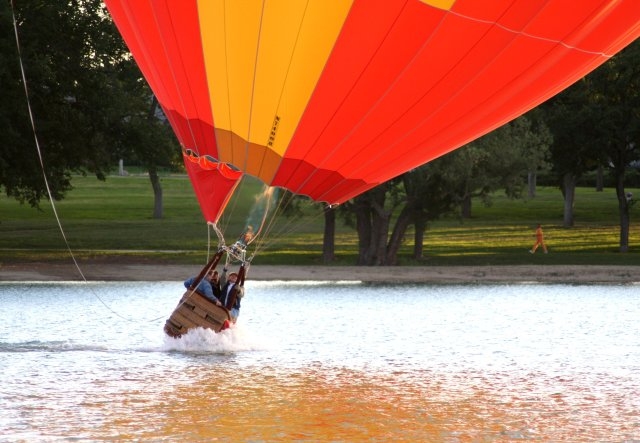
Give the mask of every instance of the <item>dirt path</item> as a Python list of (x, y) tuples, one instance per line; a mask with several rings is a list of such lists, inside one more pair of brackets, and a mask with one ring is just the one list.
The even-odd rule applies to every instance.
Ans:
[[(249, 278), (255, 280), (341, 280), (375, 282), (385, 282), (398, 281), (420, 283), (507, 283), (528, 282), (561, 283), (606, 283), (619, 284), (640, 283), (640, 267), (632, 266), (619, 267), (609, 266), (511, 266), (407, 267), (305, 266), (283, 266), (253, 265), (249, 271)], [(0, 264), (0, 281), (81, 281), (84, 277), (91, 281), (169, 281), (174, 280), (181, 281), (199, 272), (198, 266), (190, 265), (162, 265), (127, 263), (91, 264), (81, 264), (82, 275), (73, 264), (31, 263), (33, 264)]]

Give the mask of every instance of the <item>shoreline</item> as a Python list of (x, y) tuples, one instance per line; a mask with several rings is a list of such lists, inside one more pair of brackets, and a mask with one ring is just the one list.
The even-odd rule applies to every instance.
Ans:
[[(316, 266), (252, 265), (248, 272), (248, 279), (259, 281), (354, 281), (373, 283), (385, 283), (389, 282), (454, 284), (475, 283), (554, 283), (577, 284), (640, 284), (640, 266), (524, 265), (502, 266), (449, 266), (445, 267), (427, 266)], [(88, 263), (80, 265), (80, 270), (72, 264), (46, 263), (0, 263), (0, 281), (36, 282), (57, 281), (171, 281), (182, 281), (199, 272), (201, 268), (197, 265), (122, 263)]]

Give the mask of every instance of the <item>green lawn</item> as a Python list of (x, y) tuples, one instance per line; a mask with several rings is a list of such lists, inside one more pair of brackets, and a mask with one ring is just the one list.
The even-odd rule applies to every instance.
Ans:
[[(472, 219), (462, 222), (454, 216), (433, 222), (425, 237), (425, 259), (417, 263), (411, 259), (413, 232), (409, 231), (401, 253), (401, 265), (486, 265), (539, 263), (552, 264), (579, 264), (640, 265), (640, 229), (635, 218), (637, 208), (631, 214), (630, 253), (618, 254), (619, 231), (616, 196), (613, 188), (600, 192), (582, 187), (577, 190), (574, 228), (562, 228), (563, 200), (557, 188), (539, 188), (536, 199), (512, 200), (496, 193), (490, 208), (474, 202)], [(200, 263), (206, 258), (209, 234), (187, 177), (178, 175), (162, 177), (165, 217), (160, 220), (152, 219), (153, 195), (148, 177), (138, 175), (125, 177), (111, 176), (104, 183), (92, 177), (73, 177), (74, 190), (63, 200), (55, 204), (64, 234), (74, 255), (80, 259), (101, 257), (186, 263)], [(70, 256), (51, 205), (44, 201), (40, 212), (1, 195), (0, 200), (0, 261), (68, 260)], [(306, 217), (294, 221), (280, 216), (261, 245), (254, 264), (320, 264), (324, 218), (317, 206), (309, 204), (305, 209)], [(233, 241), (245, 223), (258, 185), (251, 180), (241, 185), (239, 195), (228, 206), (228, 213), (220, 223), (227, 233), (227, 242)], [(357, 256), (357, 235), (353, 229), (340, 225), (336, 238), (337, 264), (354, 264)], [(534, 230), (537, 223), (543, 223), (550, 254), (527, 254), (534, 241)], [(212, 238), (211, 247), (215, 250), (216, 240)], [(639, 196), (640, 190), (630, 189)]]

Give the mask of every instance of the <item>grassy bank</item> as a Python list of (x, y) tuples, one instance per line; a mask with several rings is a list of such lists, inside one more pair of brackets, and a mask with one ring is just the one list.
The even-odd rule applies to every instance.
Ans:
[[(409, 231), (401, 253), (401, 264), (455, 265), (554, 264), (640, 265), (640, 228), (636, 219), (637, 207), (631, 216), (630, 253), (618, 254), (619, 233), (617, 203), (614, 190), (606, 189), (603, 193), (582, 187), (577, 190), (574, 228), (562, 228), (563, 204), (560, 192), (554, 188), (539, 188), (535, 199), (511, 200), (497, 194), (489, 208), (474, 201), (473, 218), (462, 222), (455, 216), (433, 222), (425, 237), (425, 259), (419, 262), (411, 260), (413, 232)], [(73, 177), (74, 190), (55, 207), (71, 250), (78, 259), (130, 260), (181, 263), (200, 263), (206, 259), (209, 234), (187, 177), (181, 176), (163, 177), (164, 219), (152, 219), (153, 195), (148, 178), (143, 176), (112, 177), (103, 183), (91, 177)], [(40, 212), (1, 195), (0, 200), (0, 262), (17, 261), (69, 260), (70, 256), (51, 204), (43, 202)], [(320, 263), (324, 220), (318, 208), (308, 205), (305, 218), (294, 221), (281, 217), (268, 235), (254, 263), (310, 265)], [(256, 186), (250, 182), (240, 187), (240, 197), (230, 203), (228, 213), (220, 223), (227, 233), (228, 242), (237, 236), (249, 212)], [(339, 224), (336, 240), (337, 264), (354, 264), (357, 256), (357, 236), (355, 230)], [(537, 223), (543, 223), (550, 254), (527, 254), (534, 241), (534, 228)], [(212, 238), (210, 247), (215, 248), (216, 240)], [(637, 196), (640, 190), (631, 190)]]

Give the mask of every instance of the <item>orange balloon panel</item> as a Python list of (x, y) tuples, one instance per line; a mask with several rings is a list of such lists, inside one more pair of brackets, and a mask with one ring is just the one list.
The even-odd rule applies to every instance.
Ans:
[(161, 104), (183, 147), (201, 156), (208, 155), (274, 185), (330, 203), (340, 203), (398, 175), (457, 148), (519, 116), (586, 75), (640, 35), (640, 9), (636, 0), (494, 0), (485, 3), (472, 0), (335, 0), (328, 6), (325, 0), (294, 1), (154, 0), (106, 0), (107, 7), (139, 66)]

